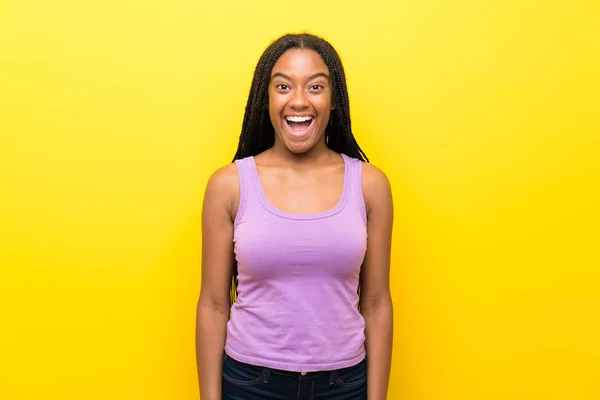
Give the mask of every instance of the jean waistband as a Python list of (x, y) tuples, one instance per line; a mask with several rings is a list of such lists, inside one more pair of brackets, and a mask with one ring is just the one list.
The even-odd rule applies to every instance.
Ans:
[[(267, 367), (262, 367), (268, 370), (272, 373), (284, 376), (292, 377), (296, 377), (302, 379), (306, 379), (319, 377), (328, 374), (332, 377), (336, 375), (339, 370), (333, 370), (310, 372), (298, 372), (283, 370)], [(244, 364), (242, 362), (235, 360), (229, 356), (224, 352), (224, 359), (229, 358), (239, 363)], [(365, 362), (366, 360), (361, 361)]]

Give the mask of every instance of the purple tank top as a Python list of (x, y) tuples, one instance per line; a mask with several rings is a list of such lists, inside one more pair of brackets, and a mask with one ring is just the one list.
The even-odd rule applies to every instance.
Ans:
[(232, 308), (228, 324), (225, 351), (232, 358), (245, 363), (277, 369), (299, 372), (310, 372), (345, 368), (359, 363), (365, 356), (364, 320), (358, 309), (359, 298), (357, 292), (360, 270), (366, 251), (366, 215), (361, 183), (362, 161), (342, 155), (345, 165), (343, 193), (337, 205), (329, 210), (312, 214), (294, 214), (282, 211), (269, 203), (262, 187), (253, 156), (236, 161), (240, 180), (240, 203), (234, 225), (234, 251), (238, 266), (238, 297)]

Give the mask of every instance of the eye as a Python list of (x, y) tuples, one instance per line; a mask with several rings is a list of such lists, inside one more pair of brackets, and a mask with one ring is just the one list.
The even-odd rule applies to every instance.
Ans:
[(310, 88), (312, 90), (322, 90), (323, 88), (323, 86), (318, 84), (314, 84), (316, 85), (311, 85)]
[(280, 84), (276, 85), (276, 88), (280, 90), (288, 90), (289, 88), (289, 86), (285, 84)]

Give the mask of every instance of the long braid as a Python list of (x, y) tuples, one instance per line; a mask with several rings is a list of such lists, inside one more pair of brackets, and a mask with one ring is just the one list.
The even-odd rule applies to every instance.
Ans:
[[(311, 49), (317, 52), (322, 58), (329, 70), (332, 84), (332, 100), (336, 108), (332, 111), (330, 124), (326, 129), (326, 141), (328, 148), (336, 152), (345, 154), (350, 157), (356, 158), (364, 162), (369, 162), (368, 158), (357, 142), (352, 132), (349, 101), (345, 75), (343, 66), (339, 56), (333, 46), (325, 40), (314, 35), (304, 33), (302, 34), (288, 34), (281, 37), (270, 44), (260, 57), (255, 70), (246, 106), (237, 150), (234, 156), (233, 161), (251, 156), (255, 156), (272, 147), (275, 140), (275, 134), (268, 112), (268, 89), (272, 70), (276, 62), (285, 51), (295, 48)], [(235, 264), (230, 295), (231, 303), (235, 302), (237, 295), (237, 264)]]

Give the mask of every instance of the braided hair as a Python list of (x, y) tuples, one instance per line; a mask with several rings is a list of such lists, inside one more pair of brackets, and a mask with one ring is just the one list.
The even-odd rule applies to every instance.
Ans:
[[(255, 70), (246, 107), (238, 146), (233, 161), (260, 154), (274, 145), (275, 133), (270, 119), (268, 107), (268, 91), (273, 67), (283, 53), (291, 49), (311, 49), (319, 54), (329, 69), (332, 88), (332, 101), (336, 107), (331, 112), (330, 120), (325, 133), (325, 140), (328, 148), (338, 153), (342, 153), (350, 157), (356, 158), (364, 162), (369, 162), (368, 158), (357, 142), (352, 132), (351, 126), (349, 100), (344, 70), (339, 56), (333, 46), (324, 39), (308, 33), (287, 34), (272, 42), (263, 53), (259, 60)], [(230, 293), (231, 305), (235, 302), (237, 295), (237, 263), (234, 263), (234, 268)]]

